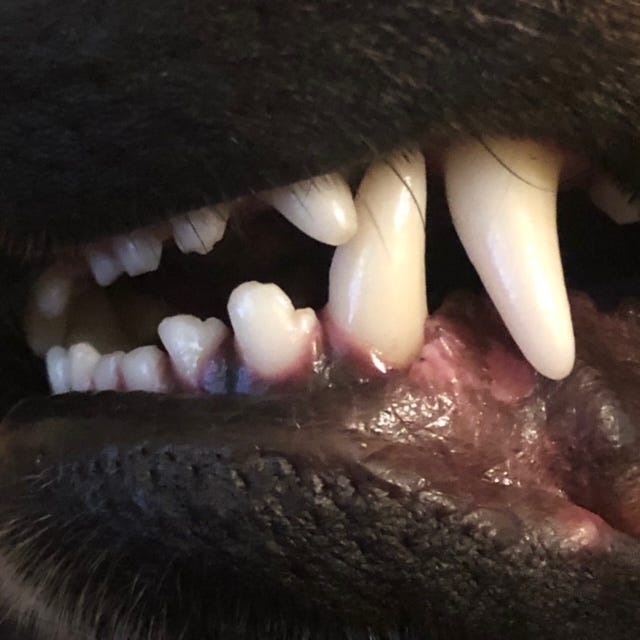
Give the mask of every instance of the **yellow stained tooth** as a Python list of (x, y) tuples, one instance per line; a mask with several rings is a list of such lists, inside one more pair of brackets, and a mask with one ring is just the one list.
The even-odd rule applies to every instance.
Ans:
[(421, 152), (398, 154), (372, 165), (365, 174), (355, 199), (359, 229), (350, 241), (336, 249), (330, 271), (328, 312), (330, 317), (351, 339), (355, 345), (372, 354), (385, 368), (401, 368), (409, 365), (418, 354), (423, 342), (424, 323), (427, 315), (425, 257), (425, 230), (427, 189), (425, 163)]
[(553, 379), (561, 379), (569, 374), (574, 365), (575, 349), (572, 323), (559, 248), (556, 221), (556, 203), (559, 177), (562, 166), (562, 156), (557, 150), (531, 141), (516, 141), (505, 139), (491, 139), (484, 144), (475, 140), (455, 146), (447, 152), (445, 160), (445, 177), (448, 201), (454, 225), (470, 259), (515, 341), (531, 364), (542, 374)]

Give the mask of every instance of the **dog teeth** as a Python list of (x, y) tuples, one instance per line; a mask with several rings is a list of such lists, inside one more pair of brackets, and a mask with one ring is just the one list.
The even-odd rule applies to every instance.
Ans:
[(61, 316), (66, 312), (72, 293), (74, 286), (75, 279), (71, 270), (62, 265), (53, 265), (44, 271), (38, 278), (34, 284), (31, 292), (38, 312), (48, 318), (53, 318)]
[(174, 370), (185, 386), (190, 389), (197, 389), (199, 385), (199, 380), (206, 362), (213, 357), (229, 334), (228, 328), (218, 319), (212, 318), (203, 321), (196, 317), (189, 315), (178, 315), (163, 319), (158, 326), (158, 334), (171, 359)]
[(110, 246), (106, 243), (88, 245), (84, 252), (88, 265), (96, 283), (103, 287), (108, 286), (117, 280), (124, 272), (124, 268), (119, 258), (115, 256)]
[(636, 223), (640, 221), (640, 201), (631, 194), (626, 193), (612, 181), (610, 177), (604, 174), (601, 174), (596, 177), (589, 190), (589, 194), (592, 201), (599, 209), (605, 213), (615, 222), (620, 225)]
[(90, 390), (93, 374), (97, 364), (100, 359), (100, 354), (91, 344), (85, 343), (79, 343), (71, 346), (68, 350), (70, 388), (72, 391), (85, 392)]
[(574, 337), (556, 231), (556, 200), (562, 157), (558, 152), (532, 141), (489, 140), (486, 145), (474, 141), (454, 147), (448, 151), (445, 161), (445, 177), (448, 201), (455, 227), (469, 257), (514, 339), (529, 362), (542, 374), (553, 379), (560, 379), (568, 375), (573, 367), (575, 355)]
[(331, 174), (299, 182), (283, 188), (279, 188), (260, 194), (260, 198), (275, 208), (296, 227), (314, 239), (330, 245), (342, 245), (353, 237), (357, 229), (357, 217), (354, 202), (348, 184), (339, 174)]
[(155, 346), (141, 346), (127, 353), (121, 359), (121, 372), (126, 390), (131, 391), (143, 391), (159, 393), (168, 393), (172, 387), (172, 381), (168, 356)]
[(319, 322), (313, 309), (295, 309), (289, 297), (275, 284), (264, 284), (256, 282), (245, 282), (237, 287), (230, 296), (227, 308), (235, 336), (236, 346), (245, 365), (255, 374), (266, 380), (281, 379), (294, 370), (304, 367), (306, 357), (311, 361), (313, 354), (313, 348), (319, 333)]
[(113, 251), (128, 275), (133, 277), (157, 270), (160, 263), (162, 252), (162, 241), (152, 230), (142, 229), (114, 238), (112, 242)]
[(123, 351), (119, 351), (101, 356), (93, 370), (92, 383), (93, 388), (97, 391), (118, 390), (122, 387), (121, 376), (121, 370), (122, 360), (125, 354)]
[(60, 346), (54, 346), (47, 351), (45, 360), (47, 373), (50, 387), (53, 394), (59, 394), (68, 393), (71, 389), (69, 358), (66, 349)]
[(360, 349), (372, 354), (380, 368), (401, 368), (410, 364), (423, 345), (423, 329), (427, 314), (425, 256), (426, 176), (424, 158), (420, 152), (395, 155), (370, 167), (363, 179), (355, 199), (358, 221), (357, 233), (350, 241), (336, 249), (330, 271), (328, 314), (332, 321), (345, 332)]
[(221, 204), (214, 207), (206, 207), (172, 219), (171, 224), (175, 243), (182, 253), (196, 253), (204, 255), (210, 252), (216, 243), (220, 241), (224, 234), (230, 213), (230, 207), (226, 204)]

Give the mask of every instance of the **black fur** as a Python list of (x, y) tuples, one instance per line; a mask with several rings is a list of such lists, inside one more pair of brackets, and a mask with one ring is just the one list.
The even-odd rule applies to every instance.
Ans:
[[(436, 150), (457, 137), (502, 134), (547, 138), (583, 153), (633, 191), (640, 186), (640, 5), (632, 0), (433, 0), (314, 2), (247, 0), (5, 0), (0, 6), (0, 233), (4, 343), (0, 395), (4, 409), (33, 386), (33, 369), (17, 336), (21, 301), (31, 262), (58, 247), (128, 229), (201, 205), (338, 168), (355, 167), (388, 150), (416, 143)], [(619, 548), (607, 564), (596, 558), (564, 558), (535, 545), (497, 550), (489, 538), (469, 539), (463, 523), (447, 520), (447, 507), (394, 493), (376, 477), (354, 478), (353, 469), (327, 470), (313, 458), (303, 458), (306, 475), (291, 460), (267, 453), (206, 463), (213, 469), (198, 491), (187, 490), (192, 502), (176, 504), (176, 486), (190, 486), (199, 451), (175, 445), (144, 456), (120, 434), (118, 440), (134, 461), (91, 459), (46, 472), (33, 483), (5, 475), (0, 490), (0, 602), (21, 619), (30, 635), (31, 613), (42, 638), (185, 638), (211, 637), (261, 639), (432, 638), (636, 638), (638, 629), (636, 548)], [(120, 483), (110, 494), (109, 478), (120, 473), (138, 474), (169, 499), (151, 510), (158, 519), (148, 528), (109, 519), (113, 505), (136, 497)], [(201, 524), (210, 513), (196, 501), (212, 491), (228, 491), (233, 500), (249, 500), (267, 511), (262, 538), (230, 511), (211, 528)], [(309, 531), (324, 531), (323, 518), (333, 518), (340, 533), (326, 538), (326, 557), (292, 567), (279, 551), (284, 542), (306, 543), (299, 529), (308, 517)], [(217, 535), (233, 540), (219, 564), (201, 552), (202, 539)], [(190, 535), (180, 541), (175, 523), (176, 513), (190, 523)], [(331, 572), (354, 590), (332, 592)], [(234, 481), (233, 472), (255, 479), (248, 487)], [(10, 619), (0, 632), (11, 639), (14, 630)], [(443, 576), (438, 590), (428, 586), (434, 575)], [(0, 447), (4, 469), (13, 459)], [(417, 558), (397, 560), (408, 548)], [(353, 543), (355, 556), (339, 547)]]

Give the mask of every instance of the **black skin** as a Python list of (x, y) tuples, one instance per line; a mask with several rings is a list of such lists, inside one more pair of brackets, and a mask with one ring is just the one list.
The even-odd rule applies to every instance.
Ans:
[[(41, 385), (41, 374), (19, 336), (17, 320), (31, 269), (62, 248), (140, 226), (196, 207), (336, 169), (355, 169), (387, 151), (414, 144), (437, 150), (458, 138), (503, 135), (551, 140), (585, 155), (596, 166), (605, 168), (630, 192), (640, 188), (640, 5), (629, 0), (559, 2), (486, 0), (343, 3), (234, 1), (7, 0), (0, 7), (0, 69), (4, 70), (0, 103), (0, 244), (2, 255), (3, 345), (2, 411)], [(391, 530), (420, 556), (426, 532), (415, 523), (440, 512), (431, 497), (422, 504), (388, 490), (378, 477), (359, 477), (347, 444), (324, 443), (322, 453), (266, 446), (278, 433), (263, 428), (266, 452), (253, 456), (241, 447), (228, 450), (217, 431), (203, 455), (199, 438), (177, 444), (174, 433), (153, 433), (154, 451), (142, 452), (123, 415), (106, 401), (92, 410), (103, 417), (84, 430), (94, 438), (61, 437), (52, 457), (54, 466), (84, 452), (95, 462), (86, 476), (81, 468), (64, 467), (56, 491), (29, 493), (26, 483), (10, 484), (30, 470), (34, 449), (25, 438), (23, 459), (2, 439), (2, 518), (23, 517), (31, 523), (15, 538), (2, 538), (0, 604), (36, 613), (40, 636), (30, 627), (15, 638), (135, 638), (138, 623), (155, 638), (205, 638), (361, 638), (370, 632), (384, 638), (636, 638), (640, 617), (622, 591), (606, 592), (621, 572), (640, 576), (637, 548), (620, 544), (614, 556), (591, 562), (587, 581), (583, 563), (548, 558), (550, 568), (530, 580), (537, 586), (519, 591), (522, 576), (489, 540), (464, 537), (465, 523), (428, 534), (447, 537), (437, 561), (456, 568), (458, 579), (439, 592), (411, 563), (400, 562), (395, 544), (379, 545)], [(335, 583), (317, 581), (324, 573), (300, 573), (308, 547), (299, 547), (295, 572), (270, 546), (269, 536), (245, 525), (241, 512), (279, 497), (294, 539), (306, 540), (295, 528), (313, 501), (313, 471), (321, 475), (336, 513), (372, 543), (370, 574), (355, 577), (335, 566)], [(13, 575), (6, 568), (12, 549), (38, 530), (32, 521), (50, 511), (55, 519), (50, 531), (57, 569), (74, 601), (29, 600), (31, 574)], [(131, 474), (155, 468), (156, 520), (127, 520), (130, 484), (105, 482), (112, 459), (100, 449), (111, 441), (129, 451)], [(204, 491), (228, 491), (230, 510), (212, 526), (206, 506), (176, 504), (181, 487), (197, 501), (193, 477), (180, 476), (205, 454), (216, 478)], [(76, 406), (42, 401), (35, 413), (20, 413), (11, 424), (47, 433), (46, 415), (53, 414), (60, 434)], [(204, 530), (183, 539), (162, 518), (179, 506)], [(94, 512), (77, 519), (76, 487), (95, 499)], [(203, 422), (202, 414), (167, 410), (183, 426)], [(233, 481), (233, 470), (255, 479), (255, 492), (243, 492)], [(67, 614), (96, 608), (104, 614), (72, 624)], [(134, 578), (157, 589), (122, 597)], [(340, 536), (327, 540), (327, 563), (340, 540)], [(248, 421), (251, 407), (228, 409)], [(225, 540), (211, 561), (211, 540)], [(159, 399), (145, 399), (143, 404), (152, 414)], [(360, 486), (361, 502), (350, 495), (353, 482)], [(9, 621), (2, 637), (19, 634)], [(479, 556), (489, 566), (474, 572)]]

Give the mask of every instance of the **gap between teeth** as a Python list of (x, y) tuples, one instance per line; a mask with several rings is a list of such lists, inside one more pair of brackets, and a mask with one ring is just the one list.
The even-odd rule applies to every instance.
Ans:
[[(280, 380), (311, 366), (327, 338), (332, 351), (365, 354), (381, 370), (407, 367), (420, 351), (427, 312), (425, 265), (427, 182), (424, 157), (415, 151), (398, 153), (373, 164), (365, 174), (354, 199), (343, 178), (335, 173), (259, 194), (258, 199), (273, 206), (294, 225), (318, 241), (337, 246), (330, 270), (329, 300), (322, 324), (312, 309), (295, 309), (286, 294), (273, 284), (243, 283), (232, 292), (228, 305), (231, 329), (217, 319), (173, 314), (157, 300), (129, 292), (126, 305), (119, 304), (89, 282), (90, 277), (101, 287), (114, 283), (124, 273), (133, 276), (158, 269), (164, 241), (171, 237), (180, 251), (205, 254), (215, 249), (233, 212), (233, 202), (204, 208), (172, 219), (168, 225), (140, 230), (85, 247), (86, 269), (53, 264), (34, 284), (25, 314), (26, 337), (33, 351), (46, 359), (52, 392), (139, 389), (164, 392), (174, 389), (200, 390), (211, 366), (234, 350), (237, 362), (261, 380)], [(556, 232), (556, 198), (563, 157), (556, 149), (532, 142), (495, 139), (457, 144), (445, 152), (444, 175), (451, 214), (462, 243), (517, 344), (531, 364), (543, 375), (558, 379), (568, 375), (574, 364), (574, 339)], [(592, 198), (615, 219), (624, 222), (636, 219), (638, 208), (624, 199), (606, 178), (598, 178), (591, 189)], [(136, 310), (122, 318), (120, 307)], [(152, 344), (159, 338), (166, 352)]]

